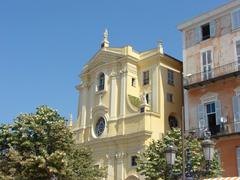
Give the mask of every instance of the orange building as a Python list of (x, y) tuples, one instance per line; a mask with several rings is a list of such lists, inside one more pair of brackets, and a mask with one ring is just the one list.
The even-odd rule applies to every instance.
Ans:
[(178, 25), (178, 29), (183, 32), (183, 61), (184, 83), (185, 119), (185, 130), (194, 130), (200, 138), (203, 134), (203, 130), (208, 129), (211, 133), (211, 137), (215, 140), (218, 153), (224, 172), (224, 176), (240, 176), (240, 0), (231, 1), (231, 2)]

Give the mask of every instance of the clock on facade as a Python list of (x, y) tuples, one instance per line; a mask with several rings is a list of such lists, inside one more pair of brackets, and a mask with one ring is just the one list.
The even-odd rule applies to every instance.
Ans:
[(103, 131), (104, 133), (105, 125), (105, 121), (103, 117), (99, 118), (99, 119), (96, 124), (95, 128), (95, 132), (96, 136), (98, 136), (102, 135)]

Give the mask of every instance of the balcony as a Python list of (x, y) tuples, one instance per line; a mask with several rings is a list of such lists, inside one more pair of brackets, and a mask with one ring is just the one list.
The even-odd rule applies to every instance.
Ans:
[(234, 61), (234, 62), (220, 66), (211, 69), (211, 71), (201, 72), (184, 77), (184, 81), (183, 84), (185, 89), (190, 89), (196, 87), (205, 85), (216, 81), (234, 76), (236, 76), (240, 74), (240, 64), (238, 61)]
[(207, 130), (211, 132), (211, 137), (214, 138), (218, 138), (223, 136), (227, 136), (231, 135), (238, 134), (240, 135), (240, 120), (239, 122), (223, 123), (222, 124), (211, 127), (202, 128), (202, 129), (199, 128), (195, 129), (191, 129), (187, 131), (188, 133), (193, 135), (193, 136), (198, 138), (203, 139), (204, 137), (205, 130)]

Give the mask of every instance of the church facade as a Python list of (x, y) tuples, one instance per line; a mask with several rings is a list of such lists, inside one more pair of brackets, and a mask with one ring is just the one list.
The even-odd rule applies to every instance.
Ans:
[(97, 165), (107, 167), (107, 180), (144, 179), (136, 171), (136, 155), (144, 149), (152, 139), (158, 139), (172, 127), (181, 127), (182, 111), (182, 62), (165, 53), (161, 42), (157, 48), (142, 52), (138, 52), (130, 46), (119, 48), (109, 47), (108, 36), (107, 30), (104, 34), (104, 39), (101, 45), (101, 49), (94, 55), (84, 67), (80, 75), (81, 80), (80, 84), (76, 87), (79, 93), (78, 116), (77, 123), (73, 126), (74, 137), (77, 144), (90, 146), (93, 150), (93, 155)]

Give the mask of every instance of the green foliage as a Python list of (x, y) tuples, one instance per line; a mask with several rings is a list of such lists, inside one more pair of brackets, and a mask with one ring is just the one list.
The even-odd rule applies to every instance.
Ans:
[(128, 95), (130, 101), (132, 105), (133, 105), (138, 108), (140, 107), (141, 103), (140, 98), (130, 95)]
[[(148, 147), (143, 153), (139, 155), (138, 160), (138, 164), (137, 171), (141, 174), (145, 176), (147, 180), (167, 179), (172, 180), (176, 179), (176, 177), (170, 176), (170, 170), (171, 168), (167, 165), (164, 151), (169, 144), (175, 144), (177, 148), (176, 159), (175, 163), (172, 168), (172, 174), (180, 174), (182, 171), (182, 144), (181, 129), (173, 129), (166, 134), (162, 139), (163, 140), (152, 141)], [(187, 145), (190, 149), (191, 155), (191, 162), (194, 172), (196, 178), (203, 178), (204, 176), (209, 177), (217, 177), (221, 175), (221, 168), (217, 159), (216, 153), (213, 160), (210, 164), (210, 174), (206, 175), (203, 175), (206, 167), (205, 161), (203, 156), (203, 152), (201, 144), (201, 141), (195, 138), (188, 136), (185, 141), (184, 147), (186, 151)]]
[(81, 179), (92, 180), (99, 179), (104, 176), (104, 170), (95, 167), (91, 158), (91, 152), (88, 148), (82, 147), (76, 148), (73, 141), (71, 132), (67, 127), (65, 118), (61, 117), (56, 110), (51, 109), (46, 106), (41, 106), (37, 108), (35, 113), (27, 114), (20, 114), (15, 120), (14, 124), (10, 125), (0, 125), (0, 179), (12, 179), (16, 180), (20, 179), (22, 180), (29, 179), (34, 180), (63, 179), (61, 180)]

